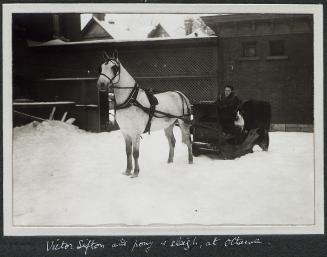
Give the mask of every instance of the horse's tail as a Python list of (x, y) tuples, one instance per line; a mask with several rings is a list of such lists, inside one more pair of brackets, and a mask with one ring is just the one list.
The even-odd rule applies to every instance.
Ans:
[[(192, 115), (191, 111), (192, 111), (189, 99), (182, 93), (179, 91), (174, 91), (181, 97), (182, 103), (182, 109), (183, 107), (182, 113), (183, 111), (182, 117), (179, 121), (178, 119), (178, 122), (180, 126), (182, 134), (182, 142), (188, 145), (189, 150), (189, 161), (191, 157), (190, 156), (192, 156), (191, 143), (192, 142), (191, 135), (191, 128), (192, 124), (191, 115)], [(184, 105), (186, 108), (186, 113), (185, 110)], [(182, 123), (179, 122), (181, 122), (180, 120), (182, 120)]]
[[(183, 115), (183, 119), (188, 120), (186, 121), (191, 121), (192, 110), (191, 107), (189, 99), (181, 92), (179, 91), (173, 91), (175, 92), (180, 96), (182, 101)], [(186, 111), (185, 113), (184, 103), (186, 106)]]

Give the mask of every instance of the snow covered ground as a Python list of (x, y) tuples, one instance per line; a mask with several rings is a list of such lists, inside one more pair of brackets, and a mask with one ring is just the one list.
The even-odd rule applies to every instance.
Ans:
[(140, 176), (135, 179), (122, 175), (126, 165), (124, 141), (119, 131), (108, 133), (91, 133), (80, 130), (72, 125), (56, 121), (47, 121), (37, 125), (30, 124), (14, 129), (13, 152), (13, 208), (15, 225), (47, 226), (52, 225), (91, 225), (124, 224), (136, 225), (149, 224), (240, 224), (257, 225), (312, 224), (314, 220), (314, 182), (313, 133), (294, 133), (274, 132), (270, 133), (271, 143), (269, 152), (263, 152), (256, 148), (255, 152), (234, 160), (219, 160), (203, 155), (194, 158), (194, 165), (187, 164), (187, 148), (181, 142), (179, 128), (175, 128), (176, 143), (174, 164), (167, 164), (168, 146), (163, 131), (154, 132), (142, 136), (140, 152)]

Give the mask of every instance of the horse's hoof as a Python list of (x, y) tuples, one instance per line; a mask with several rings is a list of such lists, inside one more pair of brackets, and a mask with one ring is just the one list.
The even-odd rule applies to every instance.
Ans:
[(139, 170), (134, 169), (134, 172), (131, 176), (131, 178), (135, 178), (138, 177), (139, 173)]
[(131, 171), (126, 171), (122, 173), (123, 175), (130, 176), (131, 175)]
[(193, 160), (189, 160), (189, 164), (193, 164)]

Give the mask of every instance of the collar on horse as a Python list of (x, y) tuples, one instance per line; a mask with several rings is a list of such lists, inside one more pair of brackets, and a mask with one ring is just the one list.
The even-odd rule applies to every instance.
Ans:
[[(118, 105), (116, 103), (115, 108), (115, 110), (124, 109), (134, 105), (138, 107), (145, 112), (148, 113), (149, 117), (145, 128), (143, 132), (144, 133), (148, 132), (150, 134), (151, 122), (155, 112), (155, 108), (156, 104), (152, 103), (147, 92), (146, 94), (150, 103), (150, 108), (148, 108), (144, 107), (141, 103), (140, 104), (137, 100), (138, 93), (140, 88), (136, 82), (131, 92), (124, 102), (123, 103)], [(120, 87), (114, 86), (114, 88), (123, 89), (127, 87)]]
[(124, 102), (118, 105), (116, 103), (115, 108), (116, 110), (121, 109), (123, 109), (129, 107), (135, 103), (137, 102), (137, 98), (139, 90), (139, 87), (137, 83), (135, 81), (134, 87), (123, 87), (113, 86), (113, 88), (124, 89), (128, 89), (132, 88), (132, 90), (131, 92)]

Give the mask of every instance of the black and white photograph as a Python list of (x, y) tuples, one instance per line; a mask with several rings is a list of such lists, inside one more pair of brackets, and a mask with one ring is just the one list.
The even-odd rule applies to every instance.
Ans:
[(4, 63), (3, 67), (4, 139), (4, 235), (164, 235), (187, 234), (211, 235), (216, 234), (324, 234), (323, 167), (323, 108), (322, 7), (311, 5), (245, 6), (219, 5), (158, 5), (156, 9), (151, 6), (115, 5), (33, 5), (4, 5)]

